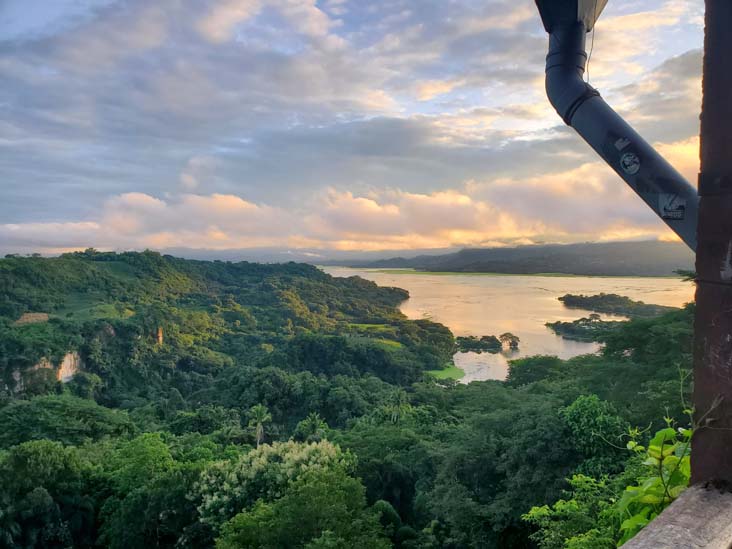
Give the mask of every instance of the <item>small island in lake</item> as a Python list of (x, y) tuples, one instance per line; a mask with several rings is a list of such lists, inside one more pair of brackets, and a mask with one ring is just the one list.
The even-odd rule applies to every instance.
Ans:
[(491, 335), (489, 336), (483, 336), (479, 338), (475, 336), (459, 336), (455, 338), (456, 348), (457, 352), (465, 353), (470, 352), (480, 353), (484, 352), (493, 353), (499, 353), (503, 346), (501, 341), (495, 336)]
[(601, 293), (596, 295), (581, 295), (567, 294), (558, 298), (566, 307), (571, 308), (582, 309), (599, 313), (612, 314), (626, 316), (632, 318), (653, 318), (678, 309), (673, 307), (651, 304), (647, 304), (641, 301), (635, 301), (627, 297), (616, 294), (609, 294)]
[(645, 303), (641, 301), (635, 301), (626, 296), (601, 293), (594, 295), (583, 295), (567, 294), (558, 298), (567, 308), (580, 309), (594, 311), (591, 315), (569, 322), (561, 321), (546, 323), (547, 328), (566, 339), (585, 342), (601, 341), (601, 337), (624, 321), (604, 321), (598, 313), (619, 315), (631, 318), (654, 318), (679, 309), (672, 307)]
[(582, 318), (569, 322), (556, 321), (558, 322), (545, 323), (548, 328), (565, 339), (584, 342), (590, 342), (599, 341), (606, 334), (614, 328), (624, 322), (622, 321), (603, 321), (599, 314), (593, 313), (586, 318)]
[(455, 338), (456, 348), (456, 352), (472, 352), (479, 353), (486, 352), (495, 354), (501, 352), (504, 346), (508, 346), (512, 350), (518, 349), (520, 338), (511, 333), (507, 332), (497, 337), (492, 335), (488, 336), (483, 336), (479, 338), (475, 336), (459, 336)]

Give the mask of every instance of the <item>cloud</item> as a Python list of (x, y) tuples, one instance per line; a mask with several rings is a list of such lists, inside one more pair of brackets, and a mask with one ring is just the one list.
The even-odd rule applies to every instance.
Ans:
[[(217, 247), (269, 244), (330, 247), (423, 246), (535, 239), (607, 238), (611, 234), (665, 234), (570, 130), (562, 126), (544, 97), (542, 73), (547, 39), (532, 5), (510, 0), (471, 1), (337, 0), (167, 0), (83, 1), (64, 13), (51, 9), (35, 20), (22, 2), (3, 3), (32, 20), (15, 26), (37, 30), (0, 37), (0, 100), (1, 240), (26, 249), (78, 246), (140, 247), (190, 241)], [(701, 28), (696, 0), (631, 0), (610, 4), (597, 27), (591, 72), (608, 100), (666, 154), (685, 159), (683, 170), (693, 177), (693, 137), (698, 131)], [(592, 227), (592, 218), (609, 220)]]
[(122, 5), (106, 11), (98, 18), (88, 22), (72, 32), (61, 35), (55, 40), (55, 51), (48, 60), (69, 71), (78, 72), (107, 70), (128, 59), (142, 55), (164, 44), (169, 35), (171, 21), (164, 2), (140, 5), (138, 9), (128, 10)]
[(604, 32), (615, 33), (637, 33), (641, 31), (645, 32), (660, 27), (674, 26), (693, 9), (693, 4), (686, 0), (666, 0), (661, 6), (651, 10), (635, 11), (631, 13), (606, 17), (601, 18)]
[(0, 5), (0, 41), (27, 41), (64, 32), (94, 17), (95, 13), (107, 6), (113, 4), (116, 0), (56, 0), (43, 6), (43, 9), (28, 9), (28, 3), (24, 0), (4, 0)]
[(462, 80), (446, 81), (438, 80), (429, 80), (421, 82), (416, 85), (416, 95), (419, 101), (427, 101), (439, 96), (450, 92), (464, 83)]
[[(93, 246), (110, 249), (188, 247), (219, 249), (271, 246), (320, 248), (338, 250), (373, 250), (514, 244), (518, 243), (645, 238), (675, 239), (671, 233), (607, 166), (597, 160), (563, 171), (523, 177), (502, 177), (481, 181), (468, 181), (464, 186), (429, 193), (409, 192), (393, 188), (372, 189), (360, 195), (331, 188), (303, 203), (284, 208), (255, 202), (233, 194), (176, 194), (159, 198), (140, 192), (125, 193), (108, 199), (99, 215), (87, 221), (11, 223), (0, 225), (2, 252), (36, 250), (49, 252)], [(698, 171), (698, 137), (658, 146), (660, 152), (691, 180)], [(207, 157), (193, 157), (182, 174), (203, 173), (212, 167)]]
[(191, 191), (197, 188), (204, 181), (210, 181), (219, 161), (215, 157), (207, 156), (193, 156), (187, 162), (179, 177), (181, 186), (186, 190)]
[[(108, 249), (130, 249), (183, 247), (217, 249), (272, 247), (303, 247), (337, 250), (377, 250), (498, 245), (539, 242), (566, 242), (578, 240), (612, 240), (634, 238), (673, 238), (660, 222), (607, 167), (598, 163), (588, 163), (569, 171), (522, 179), (502, 178), (482, 183), (469, 182), (461, 189), (449, 189), (428, 194), (389, 189), (374, 190), (363, 196), (330, 188), (304, 204), (287, 208), (252, 202), (240, 196), (228, 194), (182, 194), (159, 198), (140, 192), (125, 193), (108, 199), (96, 220), (63, 223), (47, 222), (0, 225), (4, 252), (32, 249), (49, 252), (93, 246)], [(694, 142), (672, 144), (665, 149), (687, 162)]]
[(690, 182), (696, 182), (700, 169), (700, 140), (699, 136), (694, 136), (684, 140), (671, 143), (656, 143), (655, 147), (660, 154), (670, 161), (679, 172)]
[(699, 134), (699, 115), (701, 108), (701, 79), (702, 59), (701, 50), (696, 49), (668, 59), (631, 84), (611, 91), (609, 101), (648, 139), (654, 141), (671, 142), (686, 139)]
[(197, 30), (208, 40), (219, 43), (230, 39), (236, 26), (242, 22), (247, 20), (257, 14), (261, 8), (261, 3), (257, 0), (226, 0), (212, 6), (209, 11), (196, 25)]
[[(588, 45), (592, 51), (589, 66), (592, 83), (602, 89), (617, 86), (619, 82), (631, 82), (642, 75), (653, 65), (695, 47), (701, 47), (701, 22), (699, 15), (704, 3), (693, 0), (629, 0), (621, 13), (613, 12), (613, 2), (609, 4), (595, 28), (594, 33), (588, 36)], [(689, 40), (694, 35), (697, 43), (691, 48)]]
[(29, 248), (48, 251), (84, 248), (90, 246), (109, 249), (127, 249), (162, 248), (174, 246), (203, 247), (218, 249), (268, 246), (287, 243), (291, 230), (297, 230), (296, 220), (288, 213), (277, 208), (251, 203), (237, 196), (218, 194), (205, 195), (183, 194), (163, 200), (137, 191), (112, 197), (106, 202), (96, 221), (55, 223), (45, 222), (0, 225), (0, 238), (5, 252)]
[[(523, 178), (501, 178), (484, 182), (469, 182), (466, 189), (471, 195), (500, 205), (503, 210), (517, 219), (541, 219), (546, 226), (547, 234), (571, 236), (576, 239), (601, 240), (640, 237), (674, 239), (675, 237), (656, 216), (610, 168), (600, 161), (586, 163), (570, 170)], [(657, 144), (658, 151), (692, 183), (699, 169), (699, 137), (693, 137), (686, 140), (668, 144)]]
[(68, 222), (52, 223), (44, 222), (29, 222), (21, 224), (0, 224), (0, 250), (7, 253), (35, 251), (47, 251), (52, 253), (58, 250), (75, 249), (81, 247), (83, 242), (97, 242), (101, 227), (95, 222)]

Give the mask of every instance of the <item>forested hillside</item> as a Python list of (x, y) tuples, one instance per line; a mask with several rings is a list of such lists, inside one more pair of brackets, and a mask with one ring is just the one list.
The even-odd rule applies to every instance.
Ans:
[[(514, 361), (507, 380), (461, 384), (436, 380), (427, 372), (449, 366), (456, 342), (447, 328), (431, 321), (408, 321), (396, 308), (408, 294), (357, 278), (339, 279), (303, 264), (267, 265), (183, 260), (150, 252), (113, 254), (90, 250), (50, 259), (9, 257), (0, 261), (0, 547), (165, 547), (450, 548), (473, 547), (613, 547), (669, 503), (665, 493), (652, 504), (627, 496), (626, 486), (654, 479), (658, 466), (642, 465), (658, 443), (652, 433), (666, 425), (687, 426), (684, 401), (691, 350), (691, 308), (620, 324), (606, 335), (603, 353), (564, 361), (548, 356)], [(79, 359), (63, 376), (59, 366), (70, 353)], [(689, 446), (681, 438), (675, 451), (682, 464)]]

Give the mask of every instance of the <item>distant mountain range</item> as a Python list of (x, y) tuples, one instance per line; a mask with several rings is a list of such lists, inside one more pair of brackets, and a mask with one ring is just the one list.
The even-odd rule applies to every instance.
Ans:
[(161, 253), (189, 259), (238, 262), (279, 263), (295, 262), (321, 265), (366, 268), (410, 268), (423, 271), (468, 272), (489, 272), (511, 274), (529, 274), (552, 273), (605, 276), (672, 276), (676, 270), (694, 270), (694, 255), (684, 244), (654, 241), (628, 242), (537, 245), (494, 248), (439, 249), (375, 251), (269, 248), (248, 248), (219, 250), (184, 248), (160, 249)]
[(331, 264), (346, 265), (352, 262), (362, 262), (375, 261), (383, 258), (388, 255), (395, 256), (434, 255), (455, 252), (457, 248), (426, 249), (417, 251), (413, 250), (372, 251), (328, 250), (312, 248), (250, 248), (215, 250), (177, 247), (156, 250), (161, 253), (183, 258), (209, 261), (214, 260), (237, 262), (244, 261), (263, 263), (281, 263), (294, 262), (316, 264)]
[(421, 255), (413, 258), (397, 257), (388, 259), (357, 261), (333, 261), (328, 264), (365, 268), (412, 268), (418, 270), (437, 272), (486, 272), (512, 274), (560, 273), (565, 274), (605, 276), (662, 276), (673, 275), (675, 270), (694, 270), (694, 255), (684, 244), (654, 241), (636, 242), (590, 243), (555, 245), (537, 245), (506, 248), (464, 249), (457, 252), (440, 255)]

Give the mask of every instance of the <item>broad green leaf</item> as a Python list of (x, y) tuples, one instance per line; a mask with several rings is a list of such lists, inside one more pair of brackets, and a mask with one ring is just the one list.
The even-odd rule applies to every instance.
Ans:
[(654, 436), (649, 443), (649, 447), (655, 446), (659, 448), (670, 441), (675, 441), (676, 437), (676, 431), (672, 428), (666, 428), (657, 432)]
[(639, 513), (625, 520), (621, 525), (621, 530), (628, 530), (633, 529), (644, 526), (649, 522), (648, 517), (649, 509), (646, 508)]
[(674, 444), (664, 446), (662, 450), (662, 455), (664, 458), (668, 456), (670, 456), (674, 454), (677, 448), (678, 444), (674, 442)]
[(676, 485), (678, 486), (674, 486), (669, 489), (669, 493), (673, 499), (675, 499), (688, 487), (685, 485)]
[(654, 494), (645, 494), (636, 500), (640, 503), (643, 503), (655, 505), (662, 503), (665, 497)]

